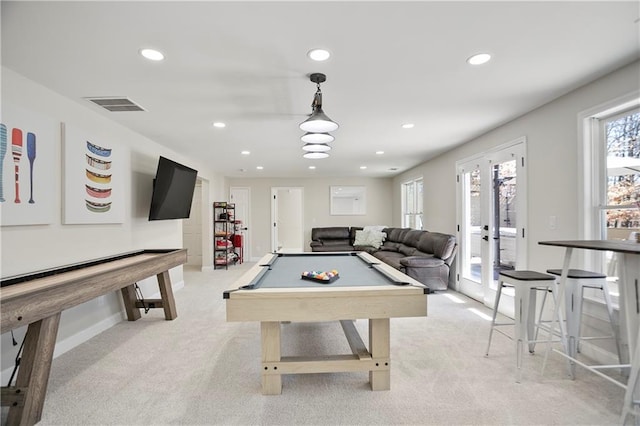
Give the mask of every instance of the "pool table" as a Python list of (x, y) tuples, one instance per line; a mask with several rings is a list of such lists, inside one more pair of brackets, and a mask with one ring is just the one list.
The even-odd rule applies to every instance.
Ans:
[[(259, 321), (261, 325), (262, 375), (262, 393), (266, 395), (282, 394), (282, 374), (320, 373), (335, 372), (368, 371), (371, 390), (390, 390), (390, 318), (401, 317), (419, 317), (427, 315), (427, 295), (429, 291), (426, 286), (364, 252), (318, 253), (276, 253), (266, 255), (234, 284), (233, 288), (224, 292), (226, 304), (227, 321)], [(321, 355), (313, 357), (281, 356), (281, 322), (316, 322), (320, 321), (340, 321), (352, 353), (337, 355)], [(339, 278), (329, 284), (302, 279), (303, 271), (330, 271), (336, 269)], [(355, 319), (368, 319), (369, 345), (367, 349), (354, 324)]]

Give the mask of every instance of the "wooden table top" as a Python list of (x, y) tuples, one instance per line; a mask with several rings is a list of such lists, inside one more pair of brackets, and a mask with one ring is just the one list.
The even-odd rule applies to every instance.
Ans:
[(540, 241), (539, 244), (544, 245), (571, 248), (589, 249), (592, 250), (609, 251), (621, 253), (638, 254), (640, 255), (640, 244), (634, 241), (620, 240), (561, 240), (557, 241)]

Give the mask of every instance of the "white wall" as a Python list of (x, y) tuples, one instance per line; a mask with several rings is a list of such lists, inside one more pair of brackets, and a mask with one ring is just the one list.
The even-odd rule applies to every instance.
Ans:
[[(311, 227), (340, 226), (392, 225), (392, 191), (392, 178), (319, 178), (277, 179), (254, 179), (228, 178), (228, 185), (234, 187), (251, 187), (251, 230), (251, 253), (254, 258), (258, 258), (270, 250), (271, 232), (271, 187), (304, 187), (304, 249), (310, 252)], [(367, 190), (367, 198), (366, 215), (330, 215), (330, 187), (339, 185), (350, 186), (365, 186)]]
[[(224, 180), (198, 161), (169, 150), (113, 122), (80, 103), (65, 98), (7, 69), (2, 67), (2, 108), (18, 107), (59, 122), (77, 126), (105, 139), (127, 144), (131, 153), (131, 185), (126, 201), (124, 222), (120, 224), (86, 225), (62, 225), (62, 197), (61, 139), (58, 132), (53, 136), (56, 147), (55, 172), (55, 213), (53, 223), (47, 225), (7, 226), (1, 228), (1, 252), (0, 275), (5, 277), (140, 249), (163, 248), (182, 248), (182, 220), (157, 221), (149, 222), (147, 218), (153, 181), (159, 154), (198, 170), (209, 193), (203, 192), (203, 203), (220, 195), (225, 184)], [(124, 318), (121, 302), (118, 294), (112, 293), (66, 311), (62, 315), (56, 350), (58, 354), (89, 338)], [(1, 367), (3, 374), (12, 366), (17, 347), (12, 347), (9, 332), (1, 336)], [(140, 283), (146, 298), (158, 291), (155, 277)], [(174, 288), (183, 284), (182, 266), (170, 271)], [(16, 336), (19, 341), (25, 333), (25, 328), (16, 330)]]

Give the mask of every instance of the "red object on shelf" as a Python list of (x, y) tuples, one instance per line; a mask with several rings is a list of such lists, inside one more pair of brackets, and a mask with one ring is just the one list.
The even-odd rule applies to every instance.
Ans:
[(238, 260), (241, 265), (243, 262), (243, 250), (242, 235), (240, 234), (234, 234), (231, 238), (231, 240), (235, 248), (238, 255)]

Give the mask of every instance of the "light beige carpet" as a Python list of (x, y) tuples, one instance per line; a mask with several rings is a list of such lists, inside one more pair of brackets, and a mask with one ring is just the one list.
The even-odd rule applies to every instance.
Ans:
[[(345, 373), (284, 376), (282, 396), (262, 396), (260, 384), (259, 323), (226, 323), (223, 293), (250, 264), (246, 264), (206, 273), (185, 268), (185, 288), (175, 293), (179, 317), (173, 321), (165, 321), (161, 310), (154, 310), (137, 322), (123, 322), (54, 360), (41, 425), (233, 425), (345, 425), (518, 424), (522, 425), (579, 424), (605, 425), (618, 423), (624, 390), (592, 374), (580, 369), (574, 382), (566, 378), (564, 360), (553, 353), (544, 376), (540, 374), (544, 352), (542, 345), (535, 355), (525, 355), (525, 367), (522, 384), (515, 384), (514, 377), (515, 361), (513, 344), (502, 335), (495, 336), (490, 358), (483, 357), (488, 335), (489, 322), (472, 312), (471, 307), (489, 315), (489, 310), (478, 303), (454, 292), (447, 292), (465, 303), (456, 303), (442, 292), (429, 296), (429, 317), (423, 318), (391, 319), (391, 391), (369, 391), (367, 373)], [(293, 323), (283, 325), (283, 354), (350, 352), (338, 323)], [(366, 320), (358, 320), (356, 324), (366, 342)]]

